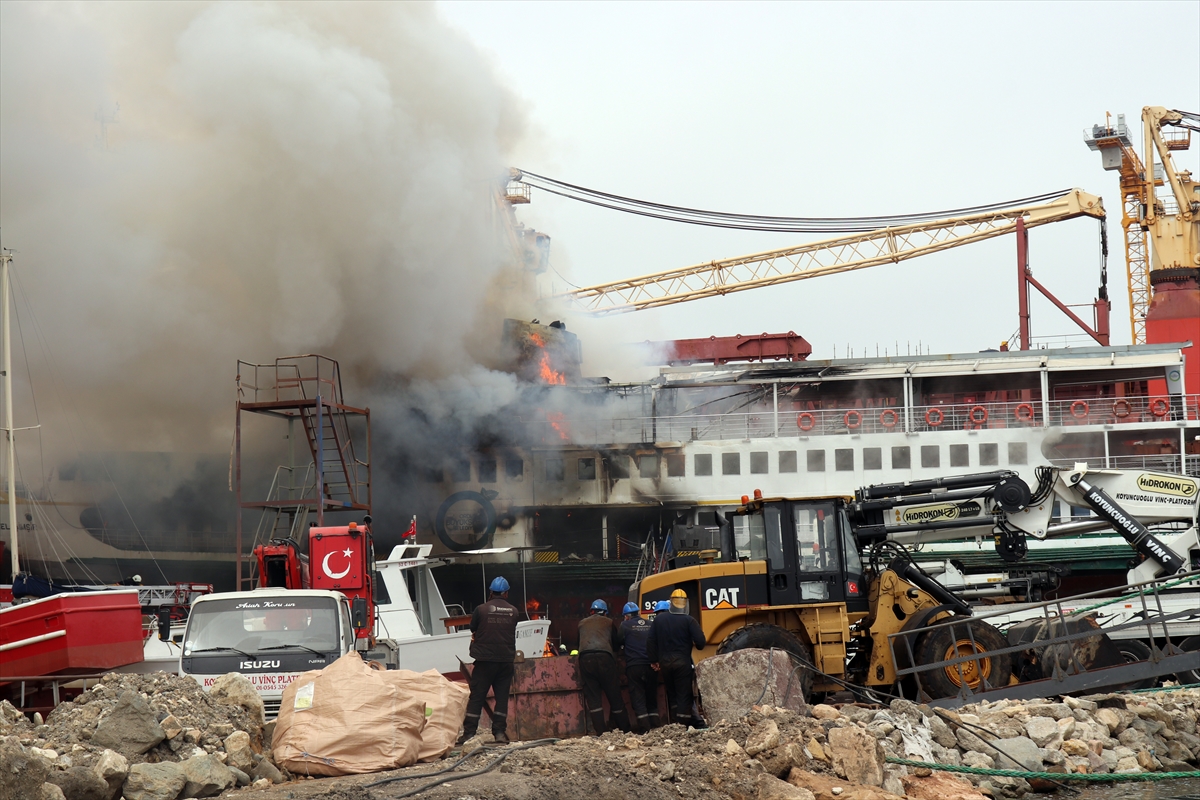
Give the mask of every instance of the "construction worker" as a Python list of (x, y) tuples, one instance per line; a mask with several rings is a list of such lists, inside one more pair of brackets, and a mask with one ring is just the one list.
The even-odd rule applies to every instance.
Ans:
[(675, 589), (670, 596), (668, 613), (657, 613), (647, 640), (649, 658), (659, 666), (674, 720), (681, 724), (704, 728), (704, 720), (692, 714), (695, 700), (693, 690), (693, 678), (694, 664), (692, 657), (693, 648), (700, 649), (706, 645), (706, 638), (698, 622), (689, 615), (688, 599), (684, 590)]
[(474, 661), (474, 667), (470, 677), (470, 695), (463, 723), (463, 733), (459, 740), (460, 745), (475, 735), (489, 689), (494, 693), (494, 710), (492, 714), (492, 732), (496, 743), (507, 744), (507, 711), (510, 688), (514, 673), (515, 633), (520, 612), (507, 601), (510, 585), (504, 577), (498, 576), (490, 584), (488, 601), (474, 609), (470, 625), (473, 634), (469, 652)]
[(597, 735), (605, 733), (608, 728), (605, 723), (603, 708), (602, 694), (608, 698), (610, 709), (610, 719), (614, 727), (628, 732), (630, 728), (620, 688), (618, 668), (614, 653), (618, 642), (618, 628), (608, 616), (608, 605), (603, 599), (597, 599), (591, 605), (589, 616), (579, 622), (579, 665), (587, 708)]
[(657, 700), (658, 680), (656, 671), (652, 668), (647, 650), (647, 641), (651, 628), (650, 622), (641, 617), (637, 603), (629, 602), (623, 608), (624, 619), (618, 631), (618, 642), (624, 649), (625, 665), (630, 701), (635, 718), (633, 722), (637, 731), (641, 734), (660, 725)]

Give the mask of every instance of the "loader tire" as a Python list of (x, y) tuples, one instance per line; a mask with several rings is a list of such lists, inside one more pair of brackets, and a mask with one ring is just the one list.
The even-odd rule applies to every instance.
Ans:
[[(977, 653), (982, 654), (1008, 647), (1008, 641), (995, 627), (978, 620), (966, 620), (954, 626), (931, 630), (919, 636), (914, 649), (915, 660), (919, 665), (932, 664)], [(1011, 654), (987, 654), (976, 659), (917, 673), (921, 688), (933, 699), (956, 696), (961, 692), (964, 683), (973, 691), (982, 691), (984, 680), (991, 689), (1008, 685), (1013, 666)], [(970, 625), (970, 636), (965, 628)]]
[(717, 654), (721, 655), (744, 649), (780, 649), (788, 653), (793, 665), (792, 685), (799, 687), (799, 695), (806, 704), (810, 699), (815, 671), (809, 646), (791, 631), (778, 626), (767, 624), (751, 624), (735, 631), (727, 637), (718, 647)]

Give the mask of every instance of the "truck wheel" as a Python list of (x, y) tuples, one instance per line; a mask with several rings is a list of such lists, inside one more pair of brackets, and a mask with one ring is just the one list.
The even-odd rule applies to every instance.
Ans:
[[(1181, 685), (1197, 684), (1200, 683), (1200, 666), (1194, 668), (1182, 670), (1176, 674), (1176, 678)], [(1182, 641), (1179, 646), (1185, 652), (1195, 653), (1200, 650), (1200, 636), (1193, 636)]]
[[(1142, 641), (1135, 639), (1128, 639), (1124, 640), (1112, 640), (1126, 664), (1148, 661), (1152, 655), (1151, 649)], [(1126, 691), (1149, 688), (1157, 684), (1158, 678), (1149, 678), (1122, 685), (1119, 690)]]
[[(992, 688), (1008, 685), (1012, 671), (1011, 655), (981, 655), (1010, 646), (1007, 641), (996, 628), (982, 621), (972, 620), (955, 625), (932, 630), (920, 635), (916, 643), (914, 654), (918, 664), (932, 664), (978, 653), (980, 658), (917, 673), (921, 688), (933, 699), (958, 695), (964, 683), (974, 691), (982, 690), (984, 680)], [(970, 625), (970, 636), (965, 628)]]
[(728, 636), (717, 648), (717, 654), (725, 654), (744, 649), (780, 649), (788, 653), (793, 665), (793, 682), (799, 686), (801, 699), (807, 704), (811, 695), (814, 673), (811, 655), (808, 645), (792, 632), (778, 626), (767, 624), (752, 624), (739, 629)]

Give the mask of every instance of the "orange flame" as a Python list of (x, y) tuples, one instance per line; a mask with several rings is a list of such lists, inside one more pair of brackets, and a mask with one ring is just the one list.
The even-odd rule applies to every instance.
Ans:
[(543, 382), (549, 385), (566, 385), (566, 379), (564, 374), (554, 370), (550, 363), (550, 357), (548, 352), (545, 348), (545, 342), (541, 335), (537, 333), (530, 333), (529, 337), (532, 342), (542, 351), (539, 360), (539, 375)]
[(569, 437), (566, 427), (565, 420), (565, 414), (561, 412), (547, 412), (546, 416), (547, 420), (558, 434), (562, 440), (567, 441)]

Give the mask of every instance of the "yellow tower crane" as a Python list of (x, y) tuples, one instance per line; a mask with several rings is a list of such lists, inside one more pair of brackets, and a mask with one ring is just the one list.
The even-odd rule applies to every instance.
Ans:
[[(1200, 115), (1147, 105), (1142, 111), (1144, 159), (1134, 149), (1123, 113), (1114, 127), (1107, 115), (1105, 125), (1095, 125), (1083, 135), (1088, 148), (1101, 152), (1104, 169), (1119, 171), (1122, 200), (1122, 223), (1125, 239), (1130, 305), (1131, 336), (1134, 344), (1146, 344), (1146, 317), (1151, 298), (1150, 271), (1163, 268), (1200, 266), (1197, 229), (1200, 225), (1200, 195), (1189, 171), (1176, 170), (1170, 152), (1190, 149), (1192, 130), (1200, 130)], [(1158, 197), (1155, 188), (1170, 185), (1170, 192)]]

